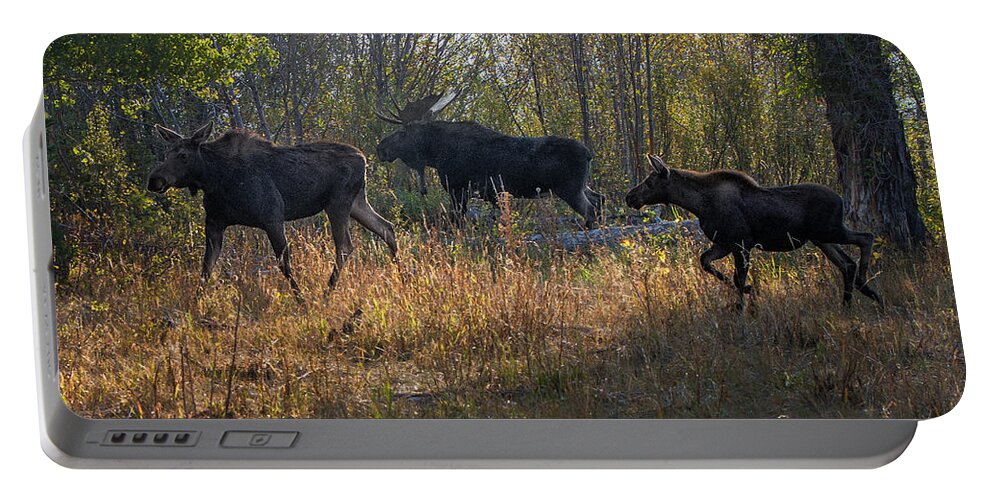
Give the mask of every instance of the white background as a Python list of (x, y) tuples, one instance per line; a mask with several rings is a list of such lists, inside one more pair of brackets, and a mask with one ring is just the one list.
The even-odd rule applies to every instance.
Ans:
[[(8, 499), (22, 496), (76, 498), (192, 498), (221, 495), (233, 498), (323, 496), (347, 497), (620, 498), (647, 496), (763, 498), (970, 498), (990, 494), (989, 431), (991, 318), (989, 244), (991, 162), (989, 14), (970, 1), (888, 2), (825, 0), (814, 2), (724, 1), (682, 2), (678, 5), (620, 0), (558, 2), (470, 0), (446, 3), (327, 0), (308, 6), (293, 1), (123, 2), (19, 0), (5, 5), (0, 16), (3, 57), (0, 61), (0, 100), (3, 104), (0, 140), (0, 316), (2, 323), (0, 398), (0, 489)], [(965, 396), (951, 414), (921, 424), (909, 449), (895, 463), (870, 471), (76, 471), (52, 463), (40, 450), (31, 333), (25, 209), (21, 141), (41, 91), (42, 55), (47, 44), (61, 34), (76, 32), (134, 32), (260, 32), (474, 31), (752, 32), (868, 32), (896, 43), (916, 65), (924, 85), (958, 301), (968, 374)]]

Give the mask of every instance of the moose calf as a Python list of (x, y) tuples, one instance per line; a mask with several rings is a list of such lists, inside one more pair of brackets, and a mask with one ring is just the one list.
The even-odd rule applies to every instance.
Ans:
[[(674, 204), (696, 215), (703, 233), (714, 245), (699, 258), (703, 269), (721, 281), (735, 287), (739, 293), (738, 310), (744, 309), (744, 296), (752, 288), (746, 284), (751, 249), (757, 247), (766, 251), (793, 251), (811, 241), (841, 270), (844, 281), (843, 303), (849, 304), (854, 289), (882, 304), (881, 296), (867, 284), (867, 273), (874, 237), (872, 233), (852, 231), (845, 226), (843, 199), (824, 185), (810, 183), (768, 188), (762, 187), (746, 174), (733, 171), (716, 171), (703, 173), (671, 168), (655, 155), (649, 157), (653, 170), (649, 176), (626, 195), (626, 203), (635, 210), (653, 204)], [(731, 254), (736, 267), (733, 282), (712, 266), (713, 262)], [(860, 257), (857, 264), (840, 246), (851, 244), (860, 247)]]

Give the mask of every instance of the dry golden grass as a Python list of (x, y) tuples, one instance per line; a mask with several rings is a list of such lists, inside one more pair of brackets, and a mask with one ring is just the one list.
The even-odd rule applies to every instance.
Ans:
[[(67, 285), (59, 284), (57, 303), (63, 397), (71, 409), (85, 416), (139, 418), (216, 417), (262, 418), (469, 417), (622, 417), (739, 418), (816, 417), (927, 418), (947, 412), (961, 395), (965, 374), (949, 266), (943, 249), (907, 255), (884, 249), (873, 269), (873, 282), (889, 303), (883, 310), (861, 295), (847, 308), (841, 305), (840, 275), (814, 249), (785, 254), (754, 253), (754, 291), (743, 314), (736, 313), (734, 292), (701, 271), (696, 258), (706, 246), (692, 237), (625, 241), (621, 248), (597, 248), (577, 254), (553, 248), (499, 247), (483, 235), (450, 235), (441, 230), (401, 231), (402, 264), (398, 269), (362, 229), (352, 228), (357, 248), (336, 291), (325, 292), (334, 250), (324, 230), (305, 222), (288, 230), (296, 275), (304, 291), (303, 304), (295, 300), (258, 230), (229, 229), (225, 250), (208, 287), (198, 294), (198, 248), (181, 258), (82, 256)], [(511, 225), (503, 224), (504, 237), (516, 242)]]

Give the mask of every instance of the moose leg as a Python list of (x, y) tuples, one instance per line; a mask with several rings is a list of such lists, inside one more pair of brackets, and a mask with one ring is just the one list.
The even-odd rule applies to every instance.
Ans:
[(836, 244), (826, 244), (818, 242), (813, 242), (841, 272), (843, 276), (843, 303), (848, 305), (852, 298), (853, 287), (857, 270), (857, 266), (853, 260)]
[(592, 204), (594, 209), (594, 213), (597, 220), (601, 219), (602, 213), (603, 204), (605, 200), (605, 196), (600, 193), (593, 191), (588, 185), (584, 187), (584, 192), (587, 198)]
[(370, 206), (363, 189), (356, 197), (353, 201), (350, 214), (353, 219), (378, 236), (387, 244), (395, 261), (396, 259), (398, 250), (394, 228), (392, 224), (382, 217)]
[(585, 187), (583, 187), (570, 194), (559, 195), (572, 209), (584, 217), (584, 224), (587, 229), (592, 229), (596, 219), (596, 211), (595, 206), (587, 197)]
[(884, 305), (884, 302), (880, 294), (871, 287), (864, 281), (862, 281), (856, 276), (855, 284), (858, 291), (864, 295), (872, 299), (881, 305)]
[(878, 303), (883, 305), (883, 300), (877, 292), (867, 285), (867, 278), (868, 266), (872, 257), (872, 249), (875, 238), (872, 233), (846, 230), (848, 243), (857, 245), (860, 249), (860, 255), (857, 267), (857, 272), (855, 278), (855, 288)]
[(212, 220), (207, 220), (205, 224), (205, 249), (201, 274), (202, 281), (206, 282), (208, 279), (221, 251), (223, 240), (223, 235), (226, 225)]
[(712, 266), (712, 262), (718, 260), (722, 259), (728, 255), (730, 251), (715, 245), (703, 253), (700, 258), (700, 262), (703, 270), (712, 275), (722, 282), (730, 286), (734, 286), (731, 280), (718, 270)]
[(300, 299), (300, 289), (295, 279), (292, 275), (290, 253), (282, 224), (265, 228), (265, 230), (277, 259), (280, 270), (288, 280), (293, 291), (297, 298)]
[(350, 236), (348, 224), (350, 211), (348, 207), (335, 207), (325, 210), (329, 218), (336, 252), (335, 264), (328, 282), (329, 289), (334, 289), (338, 281), (341, 272), (347, 260), (354, 248)]
[(738, 311), (744, 311), (744, 294), (750, 292), (750, 286), (746, 285), (747, 277), (750, 264), (750, 255), (747, 249), (742, 248), (734, 252), (733, 255), (735, 266), (734, 285), (738, 292), (738, 302), (737, 307)]

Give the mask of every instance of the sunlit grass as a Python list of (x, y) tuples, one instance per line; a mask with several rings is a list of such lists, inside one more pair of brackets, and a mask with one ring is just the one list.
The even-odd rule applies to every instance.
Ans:
[(333, 259), (333, 245), (325, 230), (307, 222), (288, 228), (296, 276), (304, 292), (302, 304), (295, 299), (259, 231), (231, 229), (212, 281), (198, 294), (199, 254), (172, 258), (109, 257), (114, 252), (81, 254), (67, 284), (59, 284), (57, 301), (63, 397), (72, 409), (86, 416), (162, 418), (183, 417), (377, 417), (824, 417), (923, 418), (947, 412), (961, 395), (965, 375), (947, 256), (939, 249), (904, 255), (884, 249), (873, 269), (873, 283), (887, 300), (886, 310), (858, 295), (850, 308), (841, 305), (840, 275), (813, 249), (787, 254), (755, 254), (755, 289), (743, 314), (736, 313), (734, 292), (701, 271), (697, 259), (705, 244), (685, 234), (672, 238), (630, 238), (615, 248), (599, 247), (580, 252), (524, 245), (511, 219), (498, 217), (492, 231), (471, 225), (458, 232), (433, 226), (399, 232), (402, 251), (400, 267), (362, 229), (352, 228), (357, 247), (336, 291), (325, 290)]

